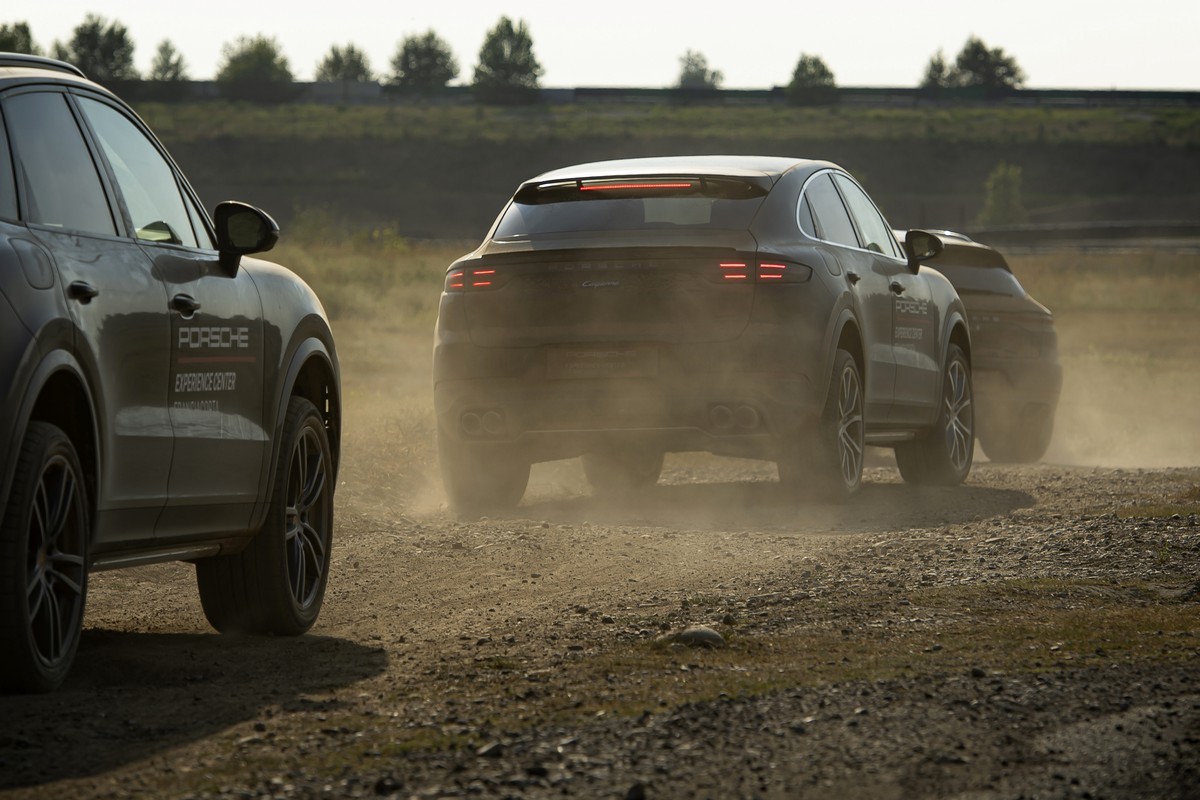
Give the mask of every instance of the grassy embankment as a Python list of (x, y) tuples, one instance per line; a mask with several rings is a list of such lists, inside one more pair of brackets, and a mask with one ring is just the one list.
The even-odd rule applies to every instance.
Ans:
[(549, 169), (586, 161), (656, 155), (718, 153), (800, 156), (833, 160), (855, 173), (898, 227), (968, 228), (982, 207), (986, 178), (1000, 161), (1023, 168), (1022, 195), (1034, 221), (1137, 219), (1188, 219), (1200, 212), (1200, 160), (1200, 108), (1008, 108), (806, 109), (783, 106), (566, 105), (523, 108), (401, 105), (368, 107), (286, 106), (267, 108), (208, 103), (187, 105), (146, 105), (139, 109), (179, 161), (207, 203), (231, 197), (258, 204), (277, 216), (289, 236), (304, 213), (318, 208), (353, 229), (383, 224), (415, 238), (478, 238), (519, 182)]

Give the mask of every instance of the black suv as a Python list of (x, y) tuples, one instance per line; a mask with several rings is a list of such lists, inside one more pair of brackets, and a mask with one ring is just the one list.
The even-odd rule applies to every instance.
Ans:
[(221, 202), (211, 220), (169, 155), (131, 109), (69, 64), (41, 58), (0, 53), (0, 455), (0, 689), (50, 690), (63, 681), (79, 644), (89, 571), (171, 560), (194, 561), (204, 613), (216, 629), (294, 635), (310, 629), (321, 607), (328, 571), (340, 425), (339, 367), (329, 324), (316, 295), (288, 269), (242, 256), (271, 249), (279, 233), (271, 217), (245, 203)]

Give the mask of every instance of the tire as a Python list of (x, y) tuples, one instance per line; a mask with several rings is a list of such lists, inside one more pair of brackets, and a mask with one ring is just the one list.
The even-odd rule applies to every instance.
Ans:
[(835, 502), (845, 502), (861, 488), (864, 450), (863, 387), (861, 369), (851, 352), (839, 349), (836, 353), (830, 384), (816, 436), (815, 441), (796, 443), (785, 448), (784, 456), (778, 463), (780, 481), (790, 493), (802, 496), (812, 496)]
[(324, 419), (310, 401), (301, 397), (292, 397), (287, 410), (268, 510), (263, 526), (244, 550), (232, 555), (207, 558), (196, 561), (196, 575), (202, 607), (209, 622), (217, 631), (292, 636), (303, 634), (315, 623), (322, 604), (329, 571), (333, 524), (334, 467)]
[(1019, 412), (990, 427), (981, 425), (978, 435), (981, 447), (988, 458), (995, 462), (1006, 463), (1031, 463), (1041, 460), (1048, 448), (1053, 434), (1055, 409), (1052, 405), (1040, 404), (1027, 404)]
[(634, 447), (622, 447), (585, 454), (581, 459), (585, 474), (596, 495), (607, 496), (627, 494), (655, 485), (661, 475), (664, 462), (664, 453), (658, 450)]
[(966, 479), (972, 466), (974, 443), (974, 417), (973, 394), (970, 367), (963, 350), (951, 343), (943, 370), (941, 398), (938, 417), (933, 429), (921, 439), (895, 447), (896, 459), (901, 475), (906, 482), (918, 485), (958, 485)]
[(516, 457), (500, 446), (471, 447), (456, 442), (439, 432), (437, 442), (440, 469), (448, 502), (451, 509), (463, 513), (483, 513), (509, 510), (516, 507), (526, 491), (530, 474), (530, 462)]
[(5, 649), (0, 661), (0, 689), (47, 693), (61, 685), (73, 662), (81, 636), (87, 588), (87, 563), (91, 524), (83, 471), (71, 440), (56, 426), (35, 420), (29, 424), (18, 455), (8, 506), (0, 530), (0, 642)]

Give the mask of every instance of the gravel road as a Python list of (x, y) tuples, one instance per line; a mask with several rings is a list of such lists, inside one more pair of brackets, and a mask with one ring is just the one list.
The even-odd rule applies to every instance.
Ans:
[[(1200, 469), (1152, 470), (979, 464), (963, 488), (913, 490), (884, 459), (869, 468), (865, 489), (850, 506), (796, 506), (780, 493), (772, 465), (696, 456), (670, 457), (662, 485), (616, 504), (589, 497), (577, 462), (538, 466), (528, 498), (511, 518), (458, 519), (443, 510), (433, 487), (425, 501), (391, 506), (364, 488), (381, 468), (365, 461), (348, 467), (339, 499), (336, 559), (322, 618), (311, 634), (293, 641), (215, 636), (203, 621), (189, 565), (166, 565), (95, 575), (78, 666), (65, 687), (53, 696), (0, 696), (0, 797), (159, 797), (1018, 798), (1200, 798)], [(697, 625), (721, 635), (724, 647), (680, 644), (678, 633)]]

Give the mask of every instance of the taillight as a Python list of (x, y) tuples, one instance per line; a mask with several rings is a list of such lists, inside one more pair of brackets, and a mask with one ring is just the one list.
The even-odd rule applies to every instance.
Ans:
[(719, 265), (720, 273), (722, 280), (726, 282), (745, 282), (750, 279), (751, 274), (746, 263), (742, 262), (721, 262)]
[(495, 268), (463, 268), (461, 269), (453, 269), (448, 272), (445, 280), (444, 291), (449, 292), (458, 292), (498, 288), (500, 284), (500, 275)]
[(750, 262), (723, 261), (718, 264), (718, 280), (723, 283), (786, 283), (791, 284), (808, 282), (812, 273), (811, 267), (796, 263), (780, 260), (761, 260), (756, 263)]

